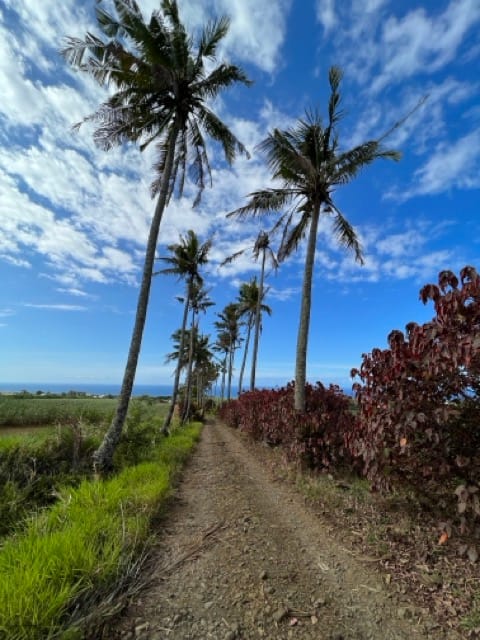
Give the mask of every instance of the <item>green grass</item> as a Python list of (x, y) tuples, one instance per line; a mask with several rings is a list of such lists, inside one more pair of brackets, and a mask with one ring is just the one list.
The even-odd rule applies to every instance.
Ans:
[(23, 398), (19, 396), (0, 395), (0, 425), (18, 426), (33, 425), (51, 425), (79, 420), (92, 423), (98, 423), (108, 421), (112, 418), (116, 405), (117, 400), (109, 398)]
[(128, 467), (111, 479), (99, 482), (85, 481), (76, 488), (63, 490), (59, 501), (50, 509), (32, 518), (24, 533), (7, 540), (0, 552), (0, 637), (12, 640), (37, 640), (56, 637), (82, 637), (81, 632), (76, 635), (71, 615), (76, 603), (94, 600), (95, 593), (104, 593), (122, 579), (118, 568), (128, 571), (128, 566), (149, 539), (151, 523), (169, 493), (174, 477), (189, 454), (200, 433), (200, 425), (192, 425), (159, 442), (152, 460)]

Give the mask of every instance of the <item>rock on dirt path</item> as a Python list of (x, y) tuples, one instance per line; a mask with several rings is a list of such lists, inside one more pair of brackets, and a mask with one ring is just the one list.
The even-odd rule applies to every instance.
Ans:
[(423, 622), (419, 625), (414, 609), (399, 603), (369, 565), (356, 559), (329, 534), (319, 519), (304, 506), (302, 498), (286, 485), (275, 483), (257, 455), (242, 440), (240, 435), (219, 424), (207, 424), (204, 429), (201, 441), (189, 465), (170, 512), (161, 525), (152, 583), (135, 600), (115, 628), (105, 629), (104, 637), (141, 640), (248, 640), (252, 639), (389, 640), (431, 638)]

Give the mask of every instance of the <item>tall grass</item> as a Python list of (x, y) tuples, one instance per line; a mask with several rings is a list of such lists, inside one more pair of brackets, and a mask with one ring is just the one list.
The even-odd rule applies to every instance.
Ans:
[(117, 400), (108, 398), (41, 398), (0, 395), (0, 425), (10, 425), (14, 426), (55, 424), (68, 422), (81, 419), (85, 422), (96, 423), (109, 421), (113, 415)]
[(200, 433), (200, 425), (192, 425), (159, 442), (151, 461), (126, 468), (115, 477), (104, 482), (84, 481), (76, 488), (61, 490), (60, 499), (51, 509), (32, 518), (24, 533), (7, 540), (0, 552), (0, 638), (11, 640), (38, 640), (57, 637), (82, 638), (80, 627), (72, 622), (80, 616), (77, 605), (90, 603), (110, 589), (115, 589), (115, 582), (122, 579), (132, 561), (141, 551), (149, 536), (151, 523), (169, 492), (175, 475), (191, 450)]

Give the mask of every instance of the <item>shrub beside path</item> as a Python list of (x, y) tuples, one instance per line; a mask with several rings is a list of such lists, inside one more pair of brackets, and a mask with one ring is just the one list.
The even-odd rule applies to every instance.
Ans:
[(212, 423), (205, 426), (198, 448), (185, 470), (185, 475), (169, 514), (160, 525), (157, 551), (153, 559), (152, 578), (148, 587), (137, 596), (121, 619), (105, 628), (103, 637), (111, 639), (160, 640), (247, 640), (260, 639), (277, 640), (294, 638), (309, 640), (412, 640), (429, 638), (452, 640), (459, 637), (452, 631), (442, 631), (415, 608), (415, 603), (399, 600), (369, 563), (355, 557), (336, 540), (332, 530), (306, 507), (302, 498), (293, 488), (273, 480), (261, 458), (261, 448), (247, 445), (240, 434), (218, 423)]

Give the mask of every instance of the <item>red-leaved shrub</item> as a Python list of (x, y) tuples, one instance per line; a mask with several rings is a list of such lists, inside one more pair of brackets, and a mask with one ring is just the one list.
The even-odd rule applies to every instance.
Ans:
[(294, 409), (294, 384), (290, 383), (285, 387), (272, 390), (258, 390), (242, 394), (239, 399), (228, 402), (221, 407), (219, 415), (228, 425), (242, 430), (255, 439), (275, 446), (280, 445), (285, 448), (290, 459), (300, 460), (305, 466), (314, 469), (330, 468), (332, 465), (347, 462), (348, 453), (344, 443), (344, 435), (351, 425), (353, 418), (351, 411), (351, 399), (343, 393), (338, 386), (332, 385), (327, 389), (319, 381), (314, 385), (306, 384), (306, 412), (298, 415)]

